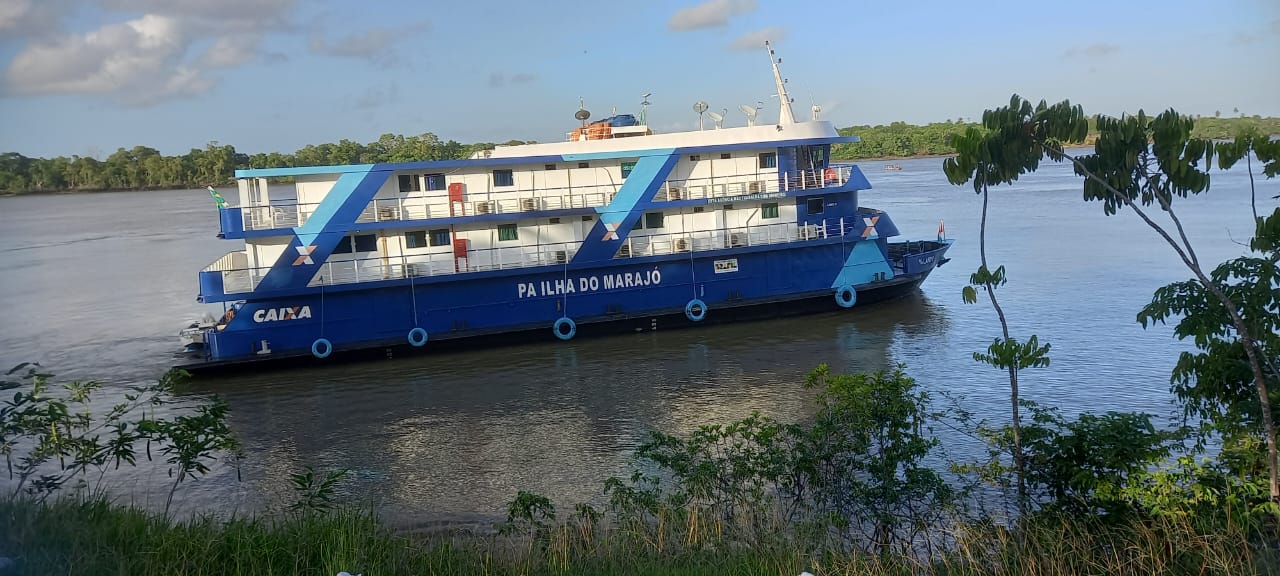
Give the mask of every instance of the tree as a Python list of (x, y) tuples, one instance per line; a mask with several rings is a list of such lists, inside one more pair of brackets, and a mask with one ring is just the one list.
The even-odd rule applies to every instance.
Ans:
[[(1012, 434), (1012, 453), (1017, 484), (1019, 509), (1024, 513), (1029, 505), (1022, 442), (1018, 375), (1022, 368), (1047, 366), (1050, 361), (1048, 356), (1049, 344), (1041, 345), (1034, 334), (1023, 344), (1011, 336), (1005, 314), (996, 295), (996, 289), (1007, 282), (1004, 266), (992, 270), (987, 261), (985, 232), (989, 199), (989, 185), (1012, 184), (1022, 174), (1035, 170), (1044, 153), (1043, 146), (1009, 147), (1005, 142), (1009, 140), (1016, 141), (1017, 134), (996, 132), (970, 127), (964, 133), (953, 137), (952, 143), (959, 155), (946, 159), (942, 165), (950, 183), (959, 185), (972, 181), (975, 192), (981, 195), (983, 200), (979, 239), (980, 267), (970, 278), (970, 285), (965, 287), (963, 295), (965, 303), (977, 302), (977, 286), (983, 289), (997, 314), (1004, 339), (997, 339), (990, 345), (986, 354), (974, 353), (975, 360), (1006, 370), (1009, 378)], [(1078, 124), (1060, 127), (1054, 136), (1065, 139), (1074, 138), (1083, 139), (1088, 128), (1082, 116)], [(984, 115), (984, 124), (989, 120), (990, 112)], [(1027, 111), (1019, 110), (1017, 114), (1025, 115)]]
[[(1170, 245), (1204, 292), (1230, 320), (1231, 329), (1247, 361), (1259, 403), (1263, 431), (1268, 449), (1269, 492), (1273, 501), (1280, 501), (1280, 478), (1277, 474), (1276, 431), (1270, 405), (1267, 378), (1263, 370), (1264, 358), (1254, 331), (1258, 326), (1247, 319), (1238, 299), (1223, 283), (1224, 278), (1206, 274), (1174, 208), (1175, 199), (1208, 191), (1210, 180), (1208, 171), (1215, 147), (1211, 141), (1191, 137), (1194, 121), (1170, 109), (1153, 118), (1140, 111), (1135, 116), (1098, 117), (1098, 137), (1093, 154), (1076, 157), (1064, 152), (1063, 142), (1078, 142), (1085, 134), (1087, 124), (1082, 109), (1065, 101), (1049, 107), (1043, 100), (1034, 109), (1030, 102), (1014, 94), (1008, 106), (984, 112), (983, 123), (989, 132), (981, 147), (971, 148), (966, 156), (985, 154), (982, 158), (992, 163), (1002, 176), (1035, 170), (1041, 158), (1071, 162), (1077, 175), (1084, 177), (1084, 200), (1102, 202), (1105, 215), (1113, 215), (1123, 208), (1129, 209)], [(1167, 216), (1169, 223), (1160, 225), (1146, 211), (1153, 206)]]

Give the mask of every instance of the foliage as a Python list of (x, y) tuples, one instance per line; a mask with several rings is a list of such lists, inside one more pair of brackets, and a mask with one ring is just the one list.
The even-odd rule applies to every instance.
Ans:
[(832, 537), (844, 547), (851, 546), (880, 553), (901, 552), (930, 539), (929, 531), (956, 503), (957, 493), (925, 462), (938, 444), (929, 434), (929, 423), (936, 417), (928, 411), (928, 398), (902, 370), (838, 376), (822, 365), (809, 374), (808, 385), (818, 389), (817, 410), (811, 425), (784, 425), (756, 414), (732, 424), (703, 426), (685, 438), (656, 433), (635, 452), (639, 461), (658, 468), (661, 475), (636, 471), (629, 483), (613, 478), (606, 485), (612, 508), (622, 520), (684, 523), (691, 526), (690, 537), (697, 539), (700, 518), (718, 533), (728, 532), (751, 543), (780, 530), (780, 523), (807, 526)]
[[(1217, 143), (1193, 136), (1195, 120), (1169, 109), (1151, 118), (1143, 111), (1118, 118), (1096, 116), (1098, 135), (1093, 152), (1075, 157), (1065, 151), (1065, 144), (1083, 139), (1089, 123), (1082, 109), (1065, 101), (1051, 106), (1042, 101), (1036, 107), (1015, 94), (1008, 105), (983, 112), (983, 131), (973, 130), (955, 139), (959, 157), (944, 162), (944, 171), (955, 184), (972, 177), (977, 190), (988, 181), (1007, 182), (1036, 169), (1041, 159), (1072, 162), (1076, 174), (1083, 177), (1083, 199), (1102, 203), (1104, 214), (1111, 215), (1124, 208), (1133, 212), (1168, 244), (1195, 277), (1191, 282), (1161, 290), (1139, 319), (1158, 322), (1179, 313), (1203, 310), (1180, 326), (1180, 337), (1195, 336), (1203, 355), (1184, 355), (1174, 376), (1176, 394), (1194, 387), (1205, 393), (1189, 399), (1192, 412), (1231, 401), (1232, 385), (1215, 380), (1228, 375), (1241, 359), (1230, 355), (1237, 344), (1256, 393), (1260, 426), (1253, 427), (1266, 440), (1271, 499), (1280, 501), (1280, 464), (1268, 380), (1263, 364), (1274, 365), (1274, 350), (1267, 348), (1266, 325), (1258, 326), (1257, 318), (1276, 314), (1273, 277), (1262, 260), (1236, 262), (1211, 274), (1205, 272), (1174, 208), (1175, 199), (1208, 191), (1211, 179), (1209, 171), (1215, 152), (1221, 166), (1229, 166), (1254, 152), (1264, 163), (1264, 173), (1274, 173), (1280, 145), (1249, 131), (1233, 142)], [(1269, 220), (1257, 217), (1258, 237), (1251, 243), (1260, 247), (1276, 243), (1265, 238)], [(1232, 277), (1243, 280), (1234, 288), (1225, 282)], [(1187, 386), (1188, 376), (1194, 374), (1199, 385)], [(1162, 214), (1169, 223), (1156, 222)]]
[(19, 379), (0, 382), (0, 388), (18, 390), (0, 406), (0, 450), (4, 455), (10, 479), (16, 480), (11, 497), (23, 494), (43, 501), (70, 483), (96, 494), (105, 475), (123, 464), (135, 465), (138, 445), (144, 445), (146, 458), (152, 459), (152, 447), (170, 465), (168, 474), (175, 479), (166, 502), (166, 514), (179, 482), (208, 473), (207, 463), (221, 454), (236, 452), (238, 445), (226, 423), (227, 405), (216, 398), (195, 408), (193, 413), (164, 418), (146, 413), (169, 403), (175, 388), (187, 379), (186, 372), (174, 370), (163, 375), (155, 385), (129, 387), (122, 401), (98, 415), (91, 410), (93, 393), (102, 387), (95, 381), (77, 381), (64, 384), (59, 395), (50, 390), (51, 375), (41, 370), (38, 364), (23, 363), (6, 373), (11, 379), (16, 373)]
[(289, 506), (289, 510), (307, 512), (324, 513), (332, 509), (336, 486), (347, 473), (346, 469), (325, 472), (323, 475), (317, 475), (313, 467), (307, 465), (303, 471), (290, 474), (290, 481), (298, 498)]
[[(1082, 521), (1093, 519), (1115, 522), (1116, 518), (1143, 509), (1135, 500), (1141, 493), (1132, 488), (1138, 483), (1148, 481), (1148, 473), (1168, 461), (1185, 437), (1185, 430), (1157, 430), (1147, 414), (1110, 411), (1102, 414), (1084, 413), (1073, 420), (1066, 419), (1058, 409), (1023, 400), (1021, 406), (1031, 414), (1031, 421), (1022, 427), (1022, 437), (1025, 454), (1025, 477), (1031, 499), (1040, 506), (1040, 513), (1064, 513)], [(975, 474), (984, 481), (996, 486), (1008, 486), (1014, 470), (1002, 462), (1001, 456), (1010, 450), (1013, 435), (1011, 426), (993, 427), (983, 421), (965, 424), (988, 444), (989, 460), (983, 464), (955, 466), (958, 471)]]
[(793, 574), (885, 576), (909, 574), (1023, 576), (1094, 574), (1244, 575), (1276, 572), (1276, 552), (1250, 547), (1244, 527), (1235, 523), (1213, 531), (1198, 530), (1195, 517), (1173, 516), (1108, 524), (1064, 518), (1038, 518), (1013, 530), (982, 523), (951, 525), (955, 546), (923, 556), (883, 556), (804, 548), (785, 538), (773, 538), (750, 548), (720, 538), (716, 547), (683, 545), (684, 525), (666, 524), (664, 541), (677, 543), (677, 547), (658, 550), (639, 534), (623, 527), (598, 525), (583, 533), (564, 523), (549, 528), (540, 547), (529, 545), (530, 536), (457, 533), (398, 534), (368, 512), (341, 507), (328, 514), (300, 513), (269, 517), (219, 519), (209, 515), (178, 521), (97, 500), (60, 499), (40, 506), (26, 500), (0, 500), (0, 549), (11, 553), (19, 573), (35, 576), (47, 574), (213, 575), (242, 574), (520, 574), (524, 575), (617, 574), (653, 575)]

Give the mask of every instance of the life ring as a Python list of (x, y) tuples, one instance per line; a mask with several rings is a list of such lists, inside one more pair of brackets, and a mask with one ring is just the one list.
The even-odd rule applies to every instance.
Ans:
[(855, 290), (850, 285), (842, 285), (835, 291), (835, 299), (837, 304), (843, 308), (849, 308), (855, 305), (857, 299)]
[(407, 338), (409, 343), (410, 344), (415, 347), (421, 347), (428, 341), (428, 334), (422, 327), (416, 327), (409, 331)]
[(693, 298), (687, 303), (685, 309), (685, 313), (688, 319), (695, 322), (700, 321), (705, 318), (707, 311), (707, 306), (703, 301), (697, 298)]
[[(558, 338), (565, 341), (571, 340), (576, 334), (576, 323), (571, 319), (567, 317), (562, 317), (557, 320), (553, 326), (553, 331)], [(567, 326), (568, 330), (567, 332), (563, 329)]]
[(323, 359), (329, 356), (333, 352), (333, 347), (330, 341), (324, 338), (318, 338), (313, 343), (311, 347), (311, 352), (316, 358)]
[(828, 168), (824, 170), (824, 182), (833, 182), (838, 181), (838, 176), (837, 171), (833, 168)]

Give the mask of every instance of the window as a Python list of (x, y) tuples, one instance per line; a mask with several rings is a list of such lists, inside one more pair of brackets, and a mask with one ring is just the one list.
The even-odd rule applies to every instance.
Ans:
[(373, 252), (377, 251), (377, 237), (373, 234), (363, 234), (352, 237), (353, 236), (347, 236), (342, 239), (334, 249), (333, 254), (348, 254), (354, 252)]
[(822, 214), (824, 209), (824, 200), (821, 196), (816, 198), (811, 198), (807, 200), (807, 213), (811, 215), (818, 214)]
[(775, 152), (759, 153), (758, 165), (759, 169), (769, 169), (777, 167), (777, 156)]
[(693, 213), (701, 213), (704, 211), (704, 207), (700, 206), (695, 206), (693, 209)]
[(445, 190), (447, 187), (444, 174), (425, 174), (426, 182), (426, 190), (431, 191)]
[(732, 157), (730, 153), (723, 153), (720, 155), (720, 159), (731, 159), (731, 157)]
[(645, 229), (658, 229), (664, 227), (664, 212), (650, 212), (645, 214)]
[(421, 248), (427, 246), (427, 233), (424, 229), (417, 231), (409, 231), (404, 233), (405, 242), (406, 248)]
[(580, 219), (584, 222), (589, 222), (594, 221), (594, 216), (590, 215), (585, 215)]
[(498, 227), (498, 241), (513, 241), (518, 240), (518, 230), (516, 224), (500, 224)]
[(373, 233), (354, 236), (355, 252), (373, 252), (377, 251), (377, 237)]
[(493, 176), (494, 186), (499, 187), (514, 186), (514, 181), (512, 169), (504, 169), (502, 170), (493, 170)]
[(621, 162), (621, 170), (622, 178), (627, 178), (633, 170), (636, 165), (636, 161), (631, 161), (627, 162)]
[(398, 176), (399, 190), (401, 192), (420, 191), (420, 184), (417, 175), (402, 174)]
[(555, 164), (545, 164), (543, 169), (550, 171), (555, 170), (557, 169), (557, 165)]
[(451, 239), (450, 230), (446, 228), (442, 229), (430, 230), (430, 246), (438, 246), (449, 245)]
[(557, 224), (561, 223), (561, 219), (558, 217), (554, 217), (549, 219), (549, 224)]
[(779, 203), (767, 203), (762, 205), (762, 219), (774, 219), (779, 218)]
[(579, 167), (577, 168), (589, 168), (589, 163), (587, 162), (579, 162), (577, 166)]
[(700, 155), (690, 155), (689, 160), (695, 162), (700, 160)]

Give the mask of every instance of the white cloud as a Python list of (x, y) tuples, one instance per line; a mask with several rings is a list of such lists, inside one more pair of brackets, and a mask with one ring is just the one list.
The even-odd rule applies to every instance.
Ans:
[(431, 27), (427, 21), (394, 27), (374, 27), (361, 32), (330, 39), (320, 32), (313, 33), (309, 41), (309, 47), (312, 52), (337, 57), (363, 59), (377, 64), (388, 65), (395, 63), (397, 56), (394, 50), (396, 43), (407, 37), (419, 37)]
[(736, 50), (763, 50), (765, 40), (769, 41), (775, 45), (786, 37), (786, 32), (784, 28), (778, 27), (771, 27), (764, 29), (745, 33), (733, 41), (730, 47)]
[(1081, 47), (1079, 46), (1070, 48), (1063, 52), (1063, 56), (1068, 58), (1077, 57), (1084, 57), (1090, 59), (1100, 59), (1116, 53), (1120, 50), (1120, 46), (1112, 43), (1100, 42)]
[(96, 93), (115, 93), (123, 103), (146, 105), (169, 97), (193, 95), (208, 90), (213, 84), (198, 71), (182, 63), (189, 41), (178, 21), (164, 16), (146, 15), (138, 19), (119, 24), (111, 24), (81, 36), (67, 35), (34, 43), (15, 57), (6, 74), (6, 85), (16, 94), (44, 94), (73, 92)]
[[(297, 0), (93, 0), (107, 18), (121, 11), (143, 16), (123, 22), (110, 23), (83, 34), (56, 33), (61, 17), (70, 12), (68, 0), (0, 0), (0, 34), (7, 34), (8, 27), (21, 26), (31, 41), (14, 57), (4, 74), (4, 93), (26, 95), (69, 93), (107, 94), (120, 102), (132, 105), (149, 105), (169, 98), (189, 96), (210, 90), (218, 79), (207, 75), (211, 69), (239, 66), (257, 58), (265, 33), (289, 28)], [(212, 40), (207, 50), (197, 56), (191, 53), (192, 45)]]
[(736, 15), (754, 11), (757, 6), (755, 0), (710, 0), (701, 4), (679, 10), (669, 20), (668, 27), (673, 30), (689, 30), (725, 26), (730, 18)]
[(12, 37), (29, 36), (39, 37), (57, 28), (66, 9), (67, 2), (63, 0), (0, 0), (0, 40)]
[(252, 33), (222, 36), (213, 43), (199, 60), (202, 65), (213, 68), (223, 68), (239, 66), (252, 60), (257, 54), (258, 47), (262, 40), (262, 34)]

